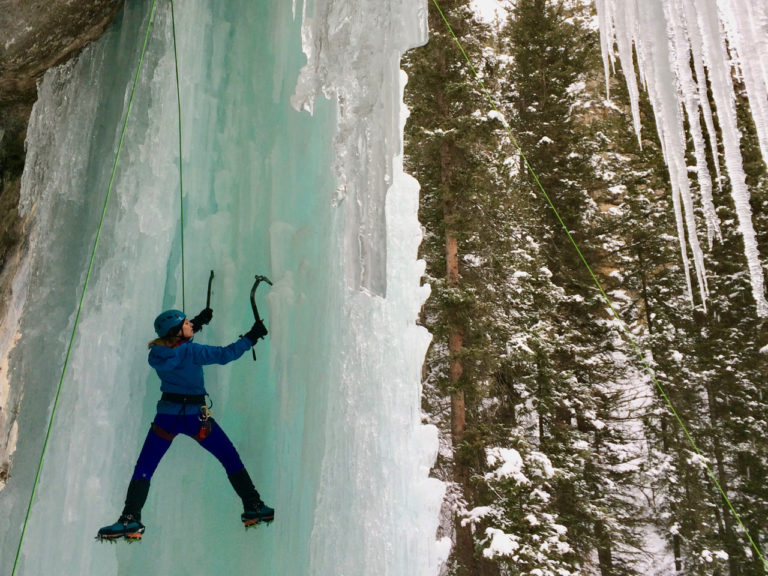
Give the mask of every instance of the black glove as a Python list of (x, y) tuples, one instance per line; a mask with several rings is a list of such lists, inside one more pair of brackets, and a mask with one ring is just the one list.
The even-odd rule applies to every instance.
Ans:
[(209, 308), (205, 308), (195, 317), (191, 321), (193, 328), (193, 332), (198, 332), (202, 330), (203, 326), (208, 324), (211, 320), (213, 315), (213, 311)]
[(262, 320), (256, 320), (250, 330), (243, 335), (250, 340), (253, 346), (255, 345), (259, 339), (265, 337), (268, 333), (268, 331), (264, 324)]

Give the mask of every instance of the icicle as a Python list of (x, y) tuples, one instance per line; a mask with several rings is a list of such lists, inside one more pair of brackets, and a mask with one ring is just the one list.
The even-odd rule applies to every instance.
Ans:
[(684, 13), (683, 1), (675, 0), (666, 5), (668, 19), (672, 32), (674, 51), (675, 65), (678, 75), (680, 92), (688, 119), (689, 128), (693, 142), (697, 174), (700, 190), (703, 211), (707, 228), (708, 243), (711, 250), (715, 235), (721, 240), (720, 223), (714, 205), (712, 193), (712, 181), (707, 164), (706, 151), (706, 146), (701, 127), (701, 119), (699, 106), (700, 102), (707, 100), (706, 83), (704, 85), (704, 92), (700, 92), (701, 84), (695, 82), (689, 65), (692, 52), (688, 39), (688, 27)]
[(681, 255), (685, 275), (687, 292), (693, 308), (693, 292), (690, 271), (690, 265), (687, 253), (685, 239), (685, 231), (680, 198), (676, 188), (672, 188), (672, 195), (675, 219), (681, 251)]
[(610, 78), (612, 70), (615, 74), (615, 60), (611, 42), (615, 35), (613, 27), (613, 17), (609, 13), (611, 5), (606, 3), (606, 0), (594, 0), (597, 6), (598, 18), (598, 25), (600, 30), (611, 31), (601, 34), (601, 51), (603, 62), (606, 87), (606, 98), (610, 101)]
[[(698, 86), (699, 102), (708, 134), (711, 154), (714, 159), (719, 158), (717, 135), (712, 112), (709, 101), (706, 74), (704, 65), (703, 42), (698, 24), (696, 11), (692, 0), (684, 0), (683, 4), (689, 37), (692, 56)], [(714, 165), (718, 187), (721, 188), (722, 179), (719, 161), (715, 161)]]
[[(677, 194), (682, 205), (688, 244), (691, 251), (698, 280), (702, 303), (706, 303), (707, 291), (703, 254), (697, 236), (693, 202), (689, 185), (686, 163), (686, 143), (681, 105), (681, 92), (675, 72), (675, 64), (678, 58), (673, 40), (674, 36), (674, 14), (666, 10), (660, 1), (646, 1), (638, 5), (638, 29), (647, 35), (648, 42), (639, 43), (640, 64), (644, 66), (649, 97), (654, 109), (657, 127), (669, 171), (673, 197)], [(685, 254), (685, 242), (681, 236), (681, 247), (687, 275), (688, 263)], [(685, 232), (678, 226), (678, 231), (681, 235)]]
[(724, 151), (724, 159), (731, 185), (731, 191), (744, 243), (744, 249), (751, 280), (753, 294), (759, 317), (768, 316), (768, 303), (765, 299), (762, 267), (759, 260), (759, 253), (749, 205), (749, 197), (740, 149), (740, 134), (737, 124), (735, 98), (728, 53), (725, 44), (723, 29), (716, 6), (711, 1), (697, 5), (699, 23), (704, 43), (704, 56), (713, 98), (717, 109)]
[(768, 167), (768, 8), (763, 0), (718, 0), (718, 4), (728, 35), (729, 42), (734, 48), (757, 131), (762, 157)]
[[(600, 0), (595, 2), (599, 13), (604, 51), (615, 42), (632, 101), (634, 128), (639, 136), (639, 119), (635, 116), (638, 94), (632, 89), (636, 82), (632, 59), (632, 44), (636, 49), (638, 73), (643, 79), (653, 107), (665, 161), (669, 169), (683, 262), (690, 291), (686, 237), (692, 253), (702, 299), (706, 302), (707, 290), (703, 255), (698, 243), (693, 205), (685, 162), (686, 142), (681, 106), (688, 117), (697, 165), (696, 169), (710, 245), (715, 237), (720, 237), (719, 222), (712, 199), (712, 183), (706, 159), (706, 146), (700, 124), (702, 115), (708, 131), (713, 158), (719, 160), (713, 113), (708, 102), (707, 79), (715, 102), (724, 151), (723, 158), (729, 177), (758, 315), (768, 317), (768, 305), (764, 292), (764, 280), (749, 202), (749, 197), (740, 149), (740, 135), (737, 124), (731, 62), (726, 44), (737, 56), (759, 138), (763, 157), (768, 166), (768, 9), (763, 0)], [(718, 183), (721, 178), (719, 164), (716, 168)], [(696, 75), (695, 81), (691, 70), (691, 61)]]
[[(614, 28), (621, 66), (623, 71), (634, 71), (634, 63), (632, 46), (634, 33), (637, 26), (637, 9), (634, 1), (622, 7), (617, 11), (612, 7), (609, 15), (614, 18), (618, 15), (619, 20), (617, 25), (614, 19)], [(638, 144), (642, 147), (640, 114), (639, 109), (639, 90), (636, 77), (633, 73), (625, 74), (630, 99), (633, 123), (638, 141)], [(640, 60), (641, 55), (637, 54)]]

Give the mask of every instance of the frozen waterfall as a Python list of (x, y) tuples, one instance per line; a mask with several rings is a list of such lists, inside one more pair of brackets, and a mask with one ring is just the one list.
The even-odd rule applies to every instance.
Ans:
[[(159, 382), (144, 360), (154, 317), (164, 307), (182, 307), (176, 97), (169, 2), (160, 0), (94, 267), (16, 572), (28, 576), (44, 574), (115, 575), (125, 574), (426, 575), (437, 573), (435, 536), (443, 485), (427, 475), (437, 449), (437, 430), (420, 422), (420, 376), (429, 336), (415, 321), (428, 289), (420, 287), (418, 185), (402, 172), (402, 51), (426, 40), (426, 2), (410, 0), (306, 3), (186, 0), (175, 6), (182, 91), (186, 290), (186, 313), (195, 314), (204, 306), (207, 275), (214, 268), (213, 323), (196, 337), (201, 343), (228, 344), (252, 324), (248, 293), (254, 274), (270, 275), (275, 287), (258, 293), (271, 337), (257, 345), (257, 363), (247, 356), (232, 364), (205, 370), (215, 416), (231, 436), (264, 498), (278, 510), (275, 524), (245, 534), (239, 521), (240, 505), (218, 463), (186, 437), (177, 439), (156, 473), (143, 518), (148, 530), (141, 545), (109, 546), (94, 542), (96, 530), (119, 515), (128, 480), (159, 396)], [(74, 62), (46, 73), (29, 127), (21, 206), (29, 240), (0, 337), (0, 433), (18, 439), (11, 476), (0, 497), (0, 574), (11, 574), (51, 407), (63, 365), (151, 3), (131, 1), (105, 35)]]

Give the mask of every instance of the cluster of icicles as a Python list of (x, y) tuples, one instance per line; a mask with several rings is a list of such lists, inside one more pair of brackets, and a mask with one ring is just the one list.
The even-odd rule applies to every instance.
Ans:
[[(633, 55), (633, 44), (639, 74), (652, 104), (664, 155), (669, 171), (679, 238), (689, 292), (693, 301), (688, 246), (693, 258), (701, 301), (705, 309), (708, 293), (703, 254), (696, 231), (695, 208), (686, 161), (685, 117), (694, 149), (696, 177), (710, 248), (714, 239), (720, 237), (720, 224), (713, 201), (713, 179), (707, 163), (707, 145), (714, 158), (722, 158), (727, 174), (721, 174), (720, 161), (715, 163), (715, 186), (728, 178), (737, 215), (758, 316), (768, 317), (763, 275), (749, 201), (750, 197), (740, 150), (740, 133), (737, 125), (734, 77), (743, 84), (757, 131), (762, 158), (768, 167), (768, 3), (763, 0), (595, 0), (599, 16), (606, 80), (618, 54), (632, 101), (632, 115), (637, 136), (640, 141), (639, 90)], [(714, 116), (722, 135), (722, 157), (718, 153)], [(711, 109), (708, 88), (716, 108)]]

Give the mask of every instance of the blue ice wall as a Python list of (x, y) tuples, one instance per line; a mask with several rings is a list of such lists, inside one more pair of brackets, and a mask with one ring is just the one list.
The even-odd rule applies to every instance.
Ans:
[[(428, 289), (420, 287), (418, 187), (401, 168), (402, 82), (397, 63), (406, 44), (424, 40), (423, 6), (394, 2), (382, 8), (378, 2), (297, 4), (186, 0), (176, 5), (183, 127), (185, 289), (182, 294), (176, 93), (169, 4), (159, 1), (105, 222), (15, 574), (328, 574), (436, 574), (434, 538), (442, 486), (427, 476), (437, 448), (436, 431), (420, 422), (420, 368), (430, 337), (415, 321)], [(21, 207), (30, 237), (14, 290), (10, 346), (2, 347), (12, 391), (4, 410), (15, 410), (17, 444), (10, 481), (0, 493), (0, 574), (11, 574), (50, 412), (72, 330), (151, 2), (130, 2), (106, 35), (75, 62), (46, 74), (29, 128)], [(98, 527), (117, 519), (130, 474), (159, 397), (159, 383), (144, 359), (154, 316), (163, 308), (184, 306), (191, 315), (203, 307), (209, 270), (215, 269), (212, 324), (195, 338), (202, 343), (228, 344), (252, 324), (248, 293), (254, 274), (268, 274), (275, 285), (256, 294), (272, 334), (257, 346), (257, 363), (247, 356), (227, 366), (206, 369), (215, 417), (232, 438), (263, 497), (278, 510), (275, 524), (245, 533), (239, 522), (240, 505), (218, 463), (188, 438), (178, 439), (156, 473), (143, 517), (148, 530), (140, 545), (107, 546), (92, 540)], [(380, 44), (377, 53), (364, 49), (369, 42)]]

